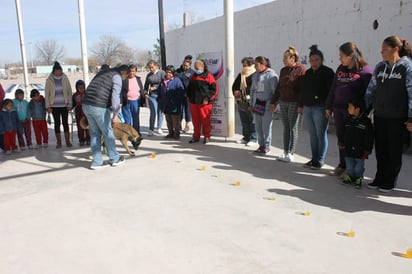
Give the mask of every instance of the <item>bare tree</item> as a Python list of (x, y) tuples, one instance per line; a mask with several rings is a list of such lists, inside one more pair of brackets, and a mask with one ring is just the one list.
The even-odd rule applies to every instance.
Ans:
[(100, 37), (98, 41), (94, 45), (91, 51), (93, 55), (96, 59), (98, 63), (103, 64), (114, 65), (120, 61), (120, 53), (122, 49), (126, 47), (126, 46), (123, 40), (117, 37), (109, 35), (105, 35)]
[(136, 50), (133, 49), (125, 45), (119, 50), (118, 55), (119, 61), (123, 64), (135, 64), (137, 60), (136, 57)]
[(48, 40), (43, 40), (36, 43), (36, 56), (39, 61), (43, 64), (52, 65), (54, 61), (63, 59), (65, 50), (63, 45), (59, 45), (59, 43), (55, 40), (50, 39)]

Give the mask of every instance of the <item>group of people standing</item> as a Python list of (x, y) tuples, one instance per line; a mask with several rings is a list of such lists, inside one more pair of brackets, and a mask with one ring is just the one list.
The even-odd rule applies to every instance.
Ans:
[[(381, 52), (383, 61), (378, 64), (374, 70), (368, 65), (357, 46), (350, 41), (339, 46), (339, 59), (341, 63), (335, 72), (324, 64), (324, 55), (315, 45), (310, 48), (309, 58), (310, 68), (306, 69), (299, 61), (299, 54), (295, 47), (291, 46), (284, 52), (283, 59), (284, 66), (278, 76), (271, 67), (268, 59), (262, 56), (254, 58), (246, 57), (241, 60), (243, 68), (233, 84), (232, 90), (237, 103), (242, 126), (243, 139), (238, 142), (250, 145), (257, 139), (258, 147), (254, 153), (265, 154), (270, 153), (273, 113), (279, 106), (283, 129), (283, 154), (276, 158), (282, 162), (293, 162), (298, 138), (298, 126), (301, 116), (310, 136), (311, 158), (304, 166), (316, 170), (324, 166), (328, 144), (327, 132), (330, 120), (333, 116), (338, 141), (339, 163), (330, 174), (341, 177), (344, 184), (352, 184), (359, 189), (362, 185), (364, 172), (364, 161), (372, 151), (374, 143), (377, 162), (377, 171), (374, 181), (368, 184), (368, 188), (378, 188), (382, 192), (391, 191), (395, 186), (402, 163), (403, 137), (412, 131), (412, 49), (409, 42), (396, 36), (390, 36), (383, 41)], [(369, 117), (373, 112), (373, 124)]]
[[(377, 162), (377, 171), (373, 182), (368, 184), (368, 188), (378, 188), (382, 193), (394, 189), (402, 164), (403, 137), (412, 131), (412, 49), (409, 42), (397, 36), (389, 36), (383, 42), (381, 48), (382, 61), (373, 70), (367, 63), (358, 47), (352, 42), (343, 43), (339, 48), (339, 59), (341, 63), (335, 72), (324, 64), (324, 55), (315, 45), (310, 48), (309, 58), (310, 68), (306, 69), (299, 61), (299, 52), (291, 45), (283, 54), (283, 67), (278, 76), (271, 66), (269, 59), (263, 56), (242, 58), (242, 69), (233, 84), (232, 91), (238, 105), (243, 137), (239, 142), (249, 146), (258, 143), (255, 153), (266, 154), (270, 152), (272, 133), (273, 112), (279, 108), (283, 127), (283, 153), (277, 159), (284, 162), (293, 162), (298, 138), (298, 125), (302, 115), (310, 136), (311, 158), (304, 166), (316, 170), (324, 166), (328, 144), (327, 132), (330, 118), (333, 117), (338, 142), (339, 162), (331, 174), (342, 177), (344, 184), (354, 184), (358, 189), (362, 186), (365, 160), (371, 152), (374, 144)], [(92, 170), (109, 165), (115, 166), (124, 162), (124, 157), (119, 155), (116, 151), (112, 125), (122, 121), (131, 125), (140, 133), (139, 110), (140, 106), (149, 106), (150, 112), (148, 135), (161, 134), (164, 114), (167, 122), (168, 133), (165, 138), (180, 140), (182, 116), (186, 121), (184, 131), (188, 132), (190, 123), (193, 122), (193, 135), (189, 143), (197, 143), (204, 135), (203, 144), (209, 143), (211, 136), (211, 115), (213, 104), (218, 94), (218, 88), (215, 78), (207, 69), (207, 63), (197, 59), (192, 70), (192, 56), (187, 55), (178, 69), (170, 65), (161, 70), (156, 62), (152, 60), (147, 65), (149, 71), (143, 84), (134, 65), (115, 68), (103, 67), (86, 89), (84, 82), (80, 80), (76, 82), (76, 94), (72, 94), (71, 84), (57, 61), (54, 65), (52, 71), (46, 82), (44, 99), (36, 90), (31, 91), (31, 103), (23, 102), (23, 90), (16, 91), (16, 101), (4, 100), (0, 116), (1, 147), (8, 152), (17, 148), (11, 140), (16, 138), (17, 131), (20, 147), (24, 147), (24, 133), (28, 148), (32, 147), (30, 134), (30, 119), (32, 119), (38, 145), (48, 146), (46, 119), (46, 111), (53, 115), (57, 149), (62, 147), (61, 123), (67, 147), (71, 147), (68, 122), (68, 113), (74, 106), (78, 126), (83, 116), (87, 117), (91, 131), (78, 128), (80, 145), (91, 144), (93, 157)], [(109, 159), (104, 162), (101, 153), (101, 137), (103, 135)], [(373, 109), (373, 123), (368, 117)], [(12, 114), (14, 108), (18, 114)]]

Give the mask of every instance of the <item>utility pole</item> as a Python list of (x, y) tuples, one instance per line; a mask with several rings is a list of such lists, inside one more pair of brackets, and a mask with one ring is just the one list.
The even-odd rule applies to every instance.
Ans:
[(29, 88), (28, 71), (26, 59), (25, 46), (23, 28), (21, 15), (20, 6), (20, 0), (15, 0), (16, 9), (18, 24), (19, 35), (20, 41), (21, 57), (22, 55), (23, 70), (25, 86), (25, 91), (26, 99), (29, 100)]
[(227, 137), (233, 136), (235, 132), (235, 112), (234, 99), (231, 90), (232, 84), (234, 80), (234, 17), (233, 0), (224, 0), (224, 7), (225, 29), (225, 62), (226, 66), (225, 70), (226, 74), (226, 96), (225, 100), (227, 105)]
[(161, 64), (163, 70), (167, 65), (166, 58), (165, 38), (164, 24), (163, 7), (163, 0), (158, 0), (158, 10), (159, 22), (160, 44)]
[(84, 8), (84, 4), (83, 0), (78, 0), (79, 23), (80, 29), (81, 50), (82, 57), (83, 73), (83, 79), (86, 85), (87, 86), (89, 82), (89, 67), (88, 63), (87, 46), (86, 38), (85, 23)]

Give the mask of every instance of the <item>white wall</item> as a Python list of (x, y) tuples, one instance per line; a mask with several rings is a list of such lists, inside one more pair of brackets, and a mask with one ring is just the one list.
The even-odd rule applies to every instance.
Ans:
[[(385, 37), (392, 35), (398, 35), (412, 42), (412, 0), (280, 0), (235, 13), (235, 59), (237, 63), (236, 72), (241, 68), (240, 61), (241, 57), (263, 55), (271, 59), (272, 67), (278, 72), (282, 66), (282, 55), (289, 45), (295, 45), (303, 57), (309, 53), (308, 47), (316, 43), (325, 55), (325, 64), (335, 69), (339, 63), (338, 56), (338, 49), (341, 44), (348, 41), (355, 42), (361, 50), (368, 63), (374, 66), (380, 59), (380, 49), (382, 41)], [(204, 52), (224, 51), (224, 21), (222, 16), (218, 18), (168, 32), (165, 38), (168, 64), (180, 65), (184, 56), (188, 54), (195, 55)], [(372, 26), (375, 19), (380, 23), (378, 29), (374, 30)]]

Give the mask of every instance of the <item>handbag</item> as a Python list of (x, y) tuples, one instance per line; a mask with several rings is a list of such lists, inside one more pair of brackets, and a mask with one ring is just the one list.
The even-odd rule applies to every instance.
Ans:
[(266, 106), (266, 101), (262, 101), (256, 98), (255, 104), (253, 106), (252, 111), (260, 115), (264, 115)]

